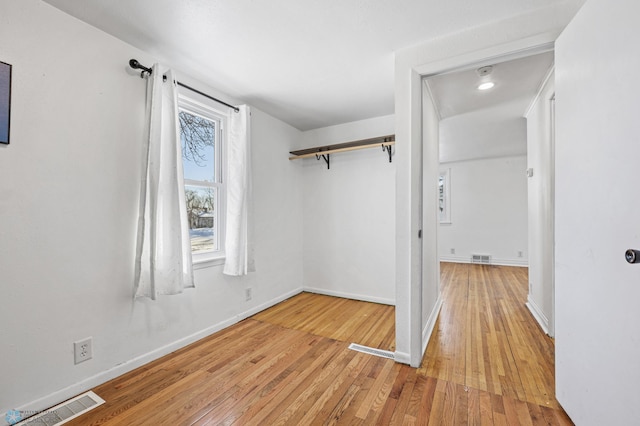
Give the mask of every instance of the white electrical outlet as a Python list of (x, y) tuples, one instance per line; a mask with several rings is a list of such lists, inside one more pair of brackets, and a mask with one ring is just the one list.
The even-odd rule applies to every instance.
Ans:
[(450, 251), (451, 254), (455, 254), (455, 248), (451, 248)]
[(518, 251), (517, 254), (519, 258), (522, 258), (523, 257), (523, 253), (522, 251)]
[(252, 288), (247, 288), (245, 291), (245, 299), (246, 301), (250, 301), (252, 298)]
[(74, 361), (76, 365), (80, 363), (88, 360), (92, 358), (92, 337), (89, 337), (82, 340), (74, 342)]

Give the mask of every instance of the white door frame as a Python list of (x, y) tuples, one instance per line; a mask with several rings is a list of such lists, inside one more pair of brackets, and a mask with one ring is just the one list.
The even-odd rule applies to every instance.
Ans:
[(556, 119), (555, 112), (555, 91), (550, 102), (551, 102), (550, 109), (550, 140), (551, 160), (550, 168), (552, 172), (552, 176), (550, 192), (551, 202), (550, 201), (551, 217), (551, 266), (551, 281), (550, 285), (551, 291), (551, 314), (549, 320), (548, 333), (550, 337), (555, 337), (555, 251), (555, 147), (556, 143), (555, 132)]
[[(546, 33), (540, 35), (446, 59), (411, 67), (408, 85), (410, 100), (407, 110), (410, 124), (409, 138), (405, 143), (408, 153), (403, 155), (398, 148), (398, 167), (408, 166), (408, 171), (398, 175), (398, 186), (409, 184), (408, 194), (410, 206), (422, 205), (422, 200), (415, 197), (422, 197), (422, 182), (416, 182), (415, 176), (429, 176), (439, 171), (430, 169), (431, 165), (423, 170), (421, 154), (417, 160), (411, 156), (412, 149), (422, 151), (419, 147), (422, 143), (422, 101), (423, 79), (433, 75), (485, 65), (489, 65), (498, 60), (502, 61), (520, 58), (545, 51), (553, 50), (556, 34)], [(437, 215), (433, 223), (423, 221), (423, 217), (415, 218), (411, 212), (401, 218), (397, 217), (401, 222), (407, 215), (410, 222), (409, 226), (397, 221), (398, 239), (405, 243), (401, 247), (397, 247), (396, 260), (397, 273), (396, 304), (396, 359), (416, 367), (420, 365), (426, 344), (431, 335), (423, 335), (423, 324), (426, 320), (423, 315), (422, 296), (424, 286), (439, 286), (439, 278), (434, 282), (423, 282), (423, 265), (437, 264), (437, 253), (422, 256), (424, 242), (418, 238), (417, 229), (426, 230), (437, 229)], [(407, 194), (407, 190), (403, 188), (397, 199)], [(396, 118), (396, 134), (401, 133)], [(398, 212), (402, 211), (405, 206), (397, 206)], [(439, 143), (436, 141), (424, 141), (424, 143)], [(409, 283), (408, 292), (403, 285)], [(434, 301), (434, 306), (440, 306)], [(434, 315), (433, 311), (427, 317)]]

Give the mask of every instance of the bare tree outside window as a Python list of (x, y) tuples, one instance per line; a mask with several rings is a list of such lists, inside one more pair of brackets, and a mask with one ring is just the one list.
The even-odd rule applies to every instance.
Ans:
[(192, 162), (202, 167), (205, 159), (204, 153), (205, 147), (214, 147), (215, 128), (214, 123), (210, 120), (201, 117), (196, 115), (190, 114), (184, 111), (179, 111), (179, 120), (181, 135), (183, 139), (182, 154), (184, 160)]
[(216, 158), (218, 154), (216, 143), (218, 128), (220, 121), (214, 118), (205, 118), (186, 109), (179, 111), (179, 122), (180, 126), (185, 183), (185, 200), (190, 232), (192, 251), (194, 253), (207, 251), (218, 250), (217, 220), (218, 216), (218, 189), (220, 183), (217, 177)]

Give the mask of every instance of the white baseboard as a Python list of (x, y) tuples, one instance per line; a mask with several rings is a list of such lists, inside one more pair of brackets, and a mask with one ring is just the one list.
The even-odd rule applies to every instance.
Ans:
[(428, 320), (423, 329), (422, 334), (422, 341), (421, 352), (423, 357), (426, 350), (427, 345), (433, 332), (438, 316), (442, 306), (443, 302), (440, 294), (432, 311), (429, 316)]
[(308, 287), (304, 287), (303, 291), (307, 292), (331, 296), (344, 298), (363, 301), (370, 302), (395, 306), (395, 300), (393, 299), (382, 298), (373, 296), (363, 295), (336, 291), (316, 288)]
[(303, 288), (299, 288), (292, 291), (286, 293), (257, 306), (237, 315), (237, 322), (241, 321), (275, 305), (304, 291)]
[[(428, 343), (435, 326), (438, 316), (442, 306), (443, 302), (442, 298), (439, 296), (430, 314), (426, 324), (422, 331), (422, 337), (421, 352), (423, 357)], [(395, 351), (395, 361), (404, 364), (411, 365), (411, 357), (409, 353)]]
[(525, 304), (529, 310), (544, 332), (545, 334), (549, 335), (549, 322), (546, 316), (534, 301), (528, 296), (527, 302)]
[(40, 411), (45, 410), (77, 395), (131, 371), (148, 363), (228, 327), (278, 303), (302, 292), (302, 287), (279, 296), (269, 301), (223, 321), (149, 352), (119, 364), (107, 370), (94, 375), (72, 385), (33, 401), (15, 408), (20, 411)]
[[(528, 261), (524, 259), (491, 258), (491, 265), (504, 266), (528, 267)], [(440, 256), (440, 262), (461, 263), (471, 263), (470, 257), (462, 256)]]
[(410, 354), (404, 352), (400, 352), (396, 351), (394, 354), (394, 359), (396, 362), (405, 364), (410, 365)]

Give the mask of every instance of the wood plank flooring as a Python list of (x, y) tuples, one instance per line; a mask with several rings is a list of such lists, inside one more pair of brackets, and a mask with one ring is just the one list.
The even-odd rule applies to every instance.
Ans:
[(524, 306), (527, 282), (527, 269), (470, 265), (442, 264), (444, 306), (421, 367), (416, 369), (389, 360), (347, 349), (351, 342), (393, 351), (394, 342), (394, 307), (303, 293), (220, 332), (95, 388), (95, 392), (108, 402), (74, 421), (68, 425), (389, 425), (431, 424), (436, 425), (571, 425), (570, 421), (553, 397), (553, 342), (541, 332)]
[(527, 269), (523, 268), (443, 263), (442, 276), (444, 304), (421, 367), (421, 373), (477, 389), (552, 408), (559, 408), (554, 396), (554, 341), (543, 333), (524, 304), (527, 296)]
[(395, 308), (392, 306), (358, 301), (309, 293), (302, 293), (254, 316), (256, 320), (270, 323), (341, 341), (359, 344), (385, 350), (395, 351)]

